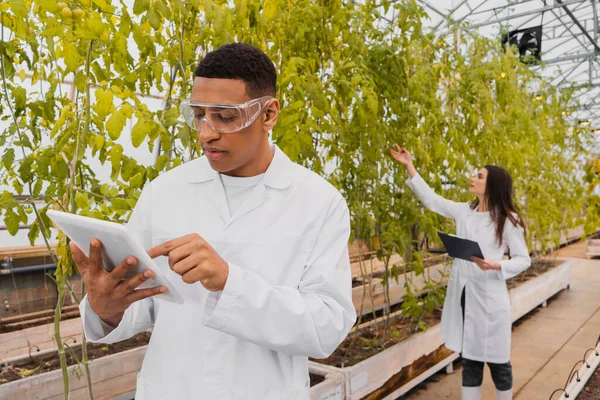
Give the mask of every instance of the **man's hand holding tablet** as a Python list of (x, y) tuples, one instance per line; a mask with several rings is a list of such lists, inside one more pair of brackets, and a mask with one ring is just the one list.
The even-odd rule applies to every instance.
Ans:
[(131, 234), (126, 226), (115, 223), (48, 209), (47, 215), (71, 240), (70, 244), (74, 261), (78, 268), (87, 289), (89, 303), (93, 311), (103, 320), (110, 325), (117, 326), (121, 320), (126, 309), (134, 302), (153, 296), (163, 300), (181, 304), (183, 300), (164, 272), (156, 265), (144, 249)]
[(167, 288), (163, 286), (145, 289), (135, 289), (154, 275), (154, 271), (148, 269), (128, 279), (124, 279), (130, 269), (134, 267), (138, 261), (135, 257), (129, 256), (119, 264), (110, 272), (106, 271), (103, 265), (102, 254), (102, 243), (97, 239), (93, 239), (90, 244), (89, 253), (89, 259), (83, 251), (72, 242), (70, 244), (74, 260), (84, 281), (90, 305), (96, 314), (106, 322), (114, 327), (118, 325), (122, 318), (126, 309), (134, 302), (166, 292)]

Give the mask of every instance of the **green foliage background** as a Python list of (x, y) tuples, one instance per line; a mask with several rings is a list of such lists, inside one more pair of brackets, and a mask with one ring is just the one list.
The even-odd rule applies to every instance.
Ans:
[[(117, 221), (125, 221), (145, 184), (162, 172), (200, 155), (195, 136), (179, 119), (178, 104), (190, 91), (194, 68), (204, 53), (232, 41), (243, 41), (262, 48), (276, 64), (282, 113), (272, 138), (292, 159), (327, 177), (346, 197), (351, 210), (354, 238), (379, 238), (379, 257), (386, 259), (395, 251), (404, 254), (419, 274), (421, 270), (419, 233), (431, 237), (438, 228), (450, 229), (448, 222), (423, 209), (404, 185), (407, 173), (389, 157), (388, 148), (395, 142), (411, 150), (418, 170), (438, 193), (458, 201), (472, 200), (467, 190), (470, 171), (489, 163), (506, 167), (515, 179), (515, 194), (527, 220), (530, 244), (536, 243), (540, 252), (556, 244), (562, 231), (582, 224), (587, 213), (586, 230), (593, 233), (598, 225), (597, 206), (584, 207), (588, 191), (580, 176), (589, 157), (584, 148), (591, 138), (589, 130), (570, 126), (566, 119), (575, 104), (568, 91), (559, 92), (525, 66), (509, 51), (504, 53), (495, 41), (457, 30), (450, 36), (438, 40), (422, 28), (426, 14), (415, 0), (350, 2), (335, 0), (235, 0), (233, 8), (228, 1), (188, 0), (136, 0), (131, 10), (118, 0), (66, 0), (67, 7), (84, 11), (82, 17), (67, 17), (55, 0), (7, 0), (0, 5), (0, 20), (5, 31), (0, 41), (2, 84), (0, 91), (0, 117), (11, 125), (0, 134), (1, 158), (0, 181), (11, 188), (0, 195), (0, 218), (13, 235), (33, 210), (37, 217), (28, 234), (32, 242), (41, 234), (49, 235), (46, 206)], [(154, 166), (143, 167), (116, 142), (131, 119), (135, 120), (130, 143), (152, 149), (160, 142), (161, 154)], [(74, 271), (64, 236), (60, 238), (56, 279), (61, 286)], [(86, 154), (112, 166), (111, 184), (99, 182)], [(143, 103), (143, 96), (158, 92), (164, 98), (164, 108), (154, 113)], [(42, 91), (26, 91), (20, 84), (30, 72), (33, 85), (47, 85)], [(60, 89), (61, 81), (74, 80), (74, 101)], [(388, 264), (385, 277), (395, 277), (402, 269)], [(415, 298), (405, 300), (415, 317), (419, 317)], [(32, 200), (42, 196), (48, 204), (38, 211)], [(28, 195), (26, 203), (15, 200), (15, 193)], [(443, 298), (436, 292), (431, 299), (438, 304)]]

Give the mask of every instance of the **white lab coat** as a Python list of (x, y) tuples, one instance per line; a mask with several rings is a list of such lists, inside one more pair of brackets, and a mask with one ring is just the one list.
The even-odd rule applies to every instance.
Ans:
[(124, 340), (154, 325), (150, 343), (138, 378), (136, 399), (210, 399), (303, 400), (309, 398), (308, 357), (326, 358), (337, 348), (354, 324), (356, 316), (351, 297), (351, 276), (347, 243), (350, 232), (349, 212), (345, 200), (335, 188), (318, 175), (294, 163), (276, 146), (272, 146), (275, 156), (262, 179), (230, 218), (222, 181), (204, 157), (187, 163), (158, 177), (145, 188), (128, 224), (145, 248), (191, 233), (197, 233), (211, 244), (229, 265), (229, 276), (224, 290), (219, 293), (207, 292), (200, 283), (187, 284), (169, 268), (167, 258), (162, 256), (156, 260), (185, 300), (182, 306), (150, 297), (127, 308), (122, 322), (113, 330), (95, 314), (86, 298), (80, 307), (86, 336), (92, 342), (112, 343)]
[[(513, 224), (510, 220), (506, 220), (503, 236), (503, 243), (499, 247), (496, 239), (495, 226), (488, 212), (478, 212), (470, 208), (469, 203), (459, 203), (445, 199), (434, 192), (426, 183), (419, 174), (410, 179), (406, 183), (427, 208), (441, 215), (455, 220), (457, 236), (477, 241), (485, 258), (501, 262), (501, 270), (483, 271), (473, 262), (454, 259), (442, 313), (441, 334), (447, 348), (460, 353), (465, 358), (477, 361), (496, 363), (505, 363), (510, 360), (511, 338), (511, 327), (510, 302), (505, 280), (512, 278), (528, 268), (531, 262), (522, 228)], [(463, 325), (461, 301), (462, 290), (465, 288), (465, 320)], [(502, 259), (507, 245), (510, 250), (511, 260)]]

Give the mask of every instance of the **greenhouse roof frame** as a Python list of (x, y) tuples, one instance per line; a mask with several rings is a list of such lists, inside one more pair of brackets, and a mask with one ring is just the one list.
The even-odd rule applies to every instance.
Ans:
[(542, 65), (531, 67), (551, 80), (552, 84), (560, 88), (574, 87), (576, 97), (581, 105), (572, 118), (592, 120), (592, 128), (600, 128), (600, 0), (417, 0), (428, 11), (432, 32), (441, 37), (449, 34), (453, 25), (463, 24), (467, 30), (475, 30), (486, 36), (497, 36), (501, 29), (514, 30), (542, 26), (542, 50), (541, 55)]

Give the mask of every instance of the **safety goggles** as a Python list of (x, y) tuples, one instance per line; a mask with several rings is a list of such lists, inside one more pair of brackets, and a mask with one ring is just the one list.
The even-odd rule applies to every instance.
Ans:
[(252, 124), (260, 114), (268, 102), (273, 97), (267, 96), (251, 100), (243, 104), (221, 104), (194, 102), (189, 99), (183, 101), (180, 106), (182, 115), (186, 123), (193, 129), (198, 131), (202, 131), (203, 122), (205, 122), (216, 132), (222, 134), (235, 132), (245, 128)]

